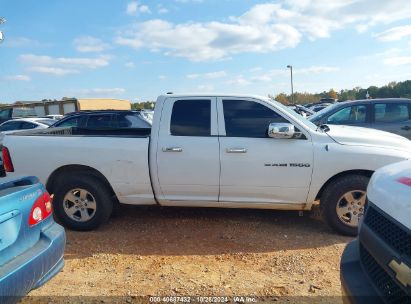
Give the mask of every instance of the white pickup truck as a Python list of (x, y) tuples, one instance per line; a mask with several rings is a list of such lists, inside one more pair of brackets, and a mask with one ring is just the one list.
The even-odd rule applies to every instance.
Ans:
[(108, 220), (114, 203), (145, 205), (240, 208), (256, 208), (290, 210), (310, 210), (316, 200), (320, 200), (320, 205), (324, 218), (329, 225), (340, 233), (352, 235), (356, 234), (358, 221), (364, 210), (367, 184), (374, 171), (382, 166), (411, 158), (411, 141), (397, 135), (369, 129), (333, 125), (318, 127), (286, 107), (265, 97), (232, 95), (169, 95), (159, 96), (156, 105), (152, 129), (122, 132), (122, 130), (82, 130), (74, 128), (57, 128), (23, 134), (7, 135), (4, 140), (3, 157), (6, 171), (21, 174), (37, 175), (54, 197), (55, 214), (66, 227), (78, 230), (90, 230)]

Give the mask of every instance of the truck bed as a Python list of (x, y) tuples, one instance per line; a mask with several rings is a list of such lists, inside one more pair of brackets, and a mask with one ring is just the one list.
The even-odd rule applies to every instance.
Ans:
[(41, 182), (47, 185), (48, 180), (53, 173), (62, 168), (77, 167), (98, 171), (108, 180), (120, 202), (128, 204), (156, 204), (151, 186), (148, 163), (148, 154), (150, 138), (150, 129), (114, 129), (94, 130), (69, 127), (71, 128), (53, 128), (23, 132), (7, 135), (4, 140), (4, 146), (8, 148), (12, 157), (15, 173), (39, 176)]
[(93, 129), (73, 127), (56, 127), (58, 128), (53, 128), (34, 130), (19, 132), (12, 135), (19, 136), (97, 136), (99, 137), (104, 136), (108, 136), (135, 137), (149, 137), (151, 133), (151, 128), (115, 128)]

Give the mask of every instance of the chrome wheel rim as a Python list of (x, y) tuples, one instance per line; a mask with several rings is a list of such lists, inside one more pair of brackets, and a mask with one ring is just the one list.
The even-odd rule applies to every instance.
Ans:
[(363, 215), (365, 210), (366, 200), (366, 192), (362, 190), (354, 190), (346, 193), (339, 199), (336, 208), (337, 215), (341, 222), (348, 226), (353, 227), (358, 227), (359, 220)]
[(68, 217), (73, 220), (79, 222), (86, 222), (90, 220), (95, 216), (96, 210), (96, 201), (92, 194), (86, 190), (81, 188), (77, 188), (69, 191), (67, 193), (64, 197), (63, 204), (64, 210)]

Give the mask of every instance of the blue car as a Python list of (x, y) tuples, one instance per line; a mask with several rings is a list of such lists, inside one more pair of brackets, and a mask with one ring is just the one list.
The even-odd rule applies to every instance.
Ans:
[(64, 266), (63, 256), (65, 245), (65, 232), (63, 228), (54, 222), (52, 214), (52, 203), (49, 195), (45, 188), (36, 177), (25, 177), (12, 180), (5, 178), (4, 182), (0, 183), (0, 303), (14, 303), (33, 289), (38, 288), (57, 274)]

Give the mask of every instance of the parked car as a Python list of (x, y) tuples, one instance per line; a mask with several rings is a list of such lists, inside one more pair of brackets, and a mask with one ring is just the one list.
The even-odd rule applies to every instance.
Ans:
[[(346, 205), (354, 201), (364, 206), (368, 181), (373, 172), (384, 165), (411, 158), (411, 141), (396, 135), (376, 130), (343, 126), (318, 127), (285, 106), (264, 97), (225, 95), (163, 95), (157, 99), (152, 129), (120, 129), (113, 137), (111, 131), (70, 128), (40, 130), (28, 135), (18, 134), (7, 135), (4, 144), (14, 165), (13, 174), (34, 173), (46, 184), (48, 190), (55, 195), (54, 203), (56, 216), (70, 229), (91, 230), (109, 219), (114, 202), (141, 205), (254, 208), (290, 210), (310, 210), (316, 200), (320, 200), (325, 220), (331, 227), (343, 234), (355, 235), (361, 210), (355, 214), (347, 211)], [(85, 208), (83, 213), (77, 208)]]
[(322, 110), (327, 108), (333, 104), (329, 103), (318, 103), (313, 105), (309, 108), (309, 109), (314, 112), (318, 112)]
[(100, 111), (85, 111), (75, 112), (68, 114), (62, 119), (54, 123), (51, 127), (67, 127), (90, 128), (151, 128), (151, 124), (148, 118), (142, 115), (140, 111), (116, 110), (102, 110)]
[(397, 134), (405, 137), (411, 140), (411, 99), (399, 98), (391, 99), (372, 99), (348, 101), (335, 104), (320, 112), (310, 117), (309, 120), (317, 125), (328, 124), (332, 124), (349, 125), (377, 129)]
[(33, 129), (43, 129), (47, 128), (56, 122), (56, 120), (47, 118), (19, 118), (17, 119), (9, 120), (1, 124), (0, 125), (0, 146), (5, 134)]
[[(411, 160), (394, 164), (380, 169), (373, 175), (368, 188), (368, 203), (367, 210), (362, 223), (358, 239), (348, 244), (344, 251), (341, 262), (341, 280), (345, 302), (350, 303), (392, 303), (411, 303)], [(352, 210), (358, 210), (358, 206), (351, 205)]]
[[(56, 275), (64, 266), (63, 256), (65, 244), (65, 233), (63, 228), (54, 222), (52, 214), (52, 205), (50, 196), (43, 186), (36, 177), (21, 177), (17, 179), (11, 179), (7, 177), (1, 181), (0, 186), (0, 303), (14, 303), (33, 289), (40, 287)], [(6, 167), (11, 165), (10, 159), (4, 158)]]
[(314, 114), (315, 114), (315, 112), (309, 109), (304, 106), (297, 104), (293, 104), (295, 105), (288, 105), (289, 108), (293, 110), (298, 114), (299, 114), (305, 118), (306, 118)]
[(65, 115), (55, 114), (49, 114), (51, 115), (46, 115), (43, 117), (48, 118), (55, 120), (59, 120), (63, 118), (64, 116)]
[(15, 132), (20, 130), (24, 130), (40, 128), (47, 128), (57, 122), (56, 121), (56, 120), (48, 118), (36, 118), (32, 117), (34, 118), (20, 118), (7, 121), (1, 124), (0, 125), (0, 132), (4, 134), (10, 133), (11, 132)]

